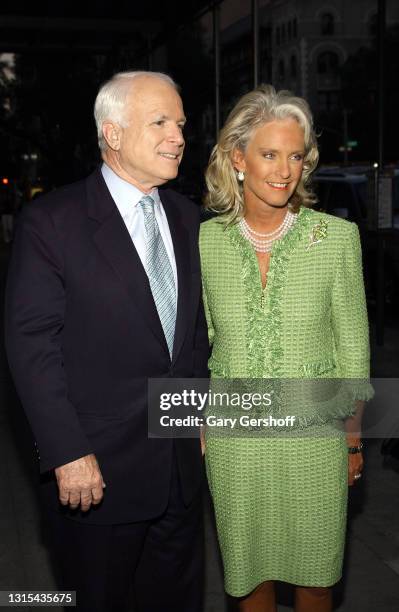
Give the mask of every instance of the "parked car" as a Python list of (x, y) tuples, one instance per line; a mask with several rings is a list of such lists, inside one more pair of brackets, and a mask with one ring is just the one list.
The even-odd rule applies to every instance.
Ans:
[[(370, 304), (375, 303), (377, 290), (377, 246), (379, 238), (376, 231), (368, 229), (367, 190), (368, 179), (366, 174), (367, 168), (361, 167), (359, 168), (330, 168), (322, 169), (316, 172), (313, 179), (313, 187), (319, 201), (315, 208), (350, 221), (357, 223), (361, 237), (367, 297)], [(381, 231), (384, 253), (384, 272), (385, 300), (387, 304), (399, 305), (399, 170), (395, 170), (393, 189), (393, 215), (394, 219), (393, 228)]]

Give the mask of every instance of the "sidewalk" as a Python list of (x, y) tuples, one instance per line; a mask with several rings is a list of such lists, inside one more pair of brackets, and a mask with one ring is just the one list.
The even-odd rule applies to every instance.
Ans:
[[(399, 608), (399, 514), (397, 510), (399, 497), (399, 474), (382, 467), (382, 458), (379, 452), (379, 440), (371, 440), (367, 445), (364, 479), (357, 489), (351, 490), (350, 503), (349, 540), (343, 581), (336, 588), (336, 610), (340, 612), (397, 612)], [(18, 433), (19, 447), (26, 437), (23, 431), (13, 432), (3, 411), (0, 420), (0, 529), (0, 590), (22, 589), (27, 590), (50, 590), (56, 588), (46, 550), (44, 546), (34, 485), (34, 474), (27, 469), (27, 458), (20, 455), (15, 444), (15, 434)], [(222, 582), (222, 572), (210, 504), (208, 499), (205, 506), (206, 526), (206, 604), (203, 612), (233, 612), (234, 607), (229, 605), (224, 594)], [(279, 594), (279, 612), (288, 611), (291, 594), (288, 590), (280, 589)]]

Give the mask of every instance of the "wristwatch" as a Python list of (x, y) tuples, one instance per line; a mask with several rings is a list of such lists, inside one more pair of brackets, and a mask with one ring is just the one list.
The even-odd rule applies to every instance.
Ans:
[(354, 454), (359, 453), (362, 451), (363, 447), (363, 443), (361, 441), (360, 444), (357, 446), (349, 446), (348, 449), (348, 453), (350, 454)]

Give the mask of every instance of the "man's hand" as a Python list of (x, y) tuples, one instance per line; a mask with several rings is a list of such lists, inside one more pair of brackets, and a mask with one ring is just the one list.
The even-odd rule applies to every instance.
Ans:
[(59, 491), (59, 498), (62, 505), (69, 505), (71, 509), (75, 509), (80, 506), (82, 511), (86, 511), (90, 509), (91, 505), (95, 505), (100, 503), (103, 497), (103, 490), (105, 486), (96, 458), (94, 454), (90, 454), (62, 466), (55, 468), (55, 473), (57, 480)]

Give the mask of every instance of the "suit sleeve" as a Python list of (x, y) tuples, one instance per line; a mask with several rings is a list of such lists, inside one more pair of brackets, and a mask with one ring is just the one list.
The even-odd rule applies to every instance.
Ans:
[(340, 258), (336, 269), (332, 295), (332, 318), (333, 330), (340, 372), (343, 378), (358, 379), (354, 388), (354, 399), (363, 400), (371, 399), (374, 391), (368, 382), (370, 367), (369, 329), (363, 277), (361, 247), (359, 233), (357, 225), (353, 223), (350, 227), (349, 235), (345, 236)]
[(66, 290), (65, 285), (64, 262), (60, 240), (48, 211), (38, 203), (27, 205), (18, 224), (8, 275), (6, 294), (5, 325), (6, 348), (10, 367), (18, 393), (34, 434), (40, 455), (40, 470), (44, 472), (90, 453), (92, 449), (80, 425), (75, 409), (68, 399), (68, 389), (62, 354), (62, 338), (64, 319)]

